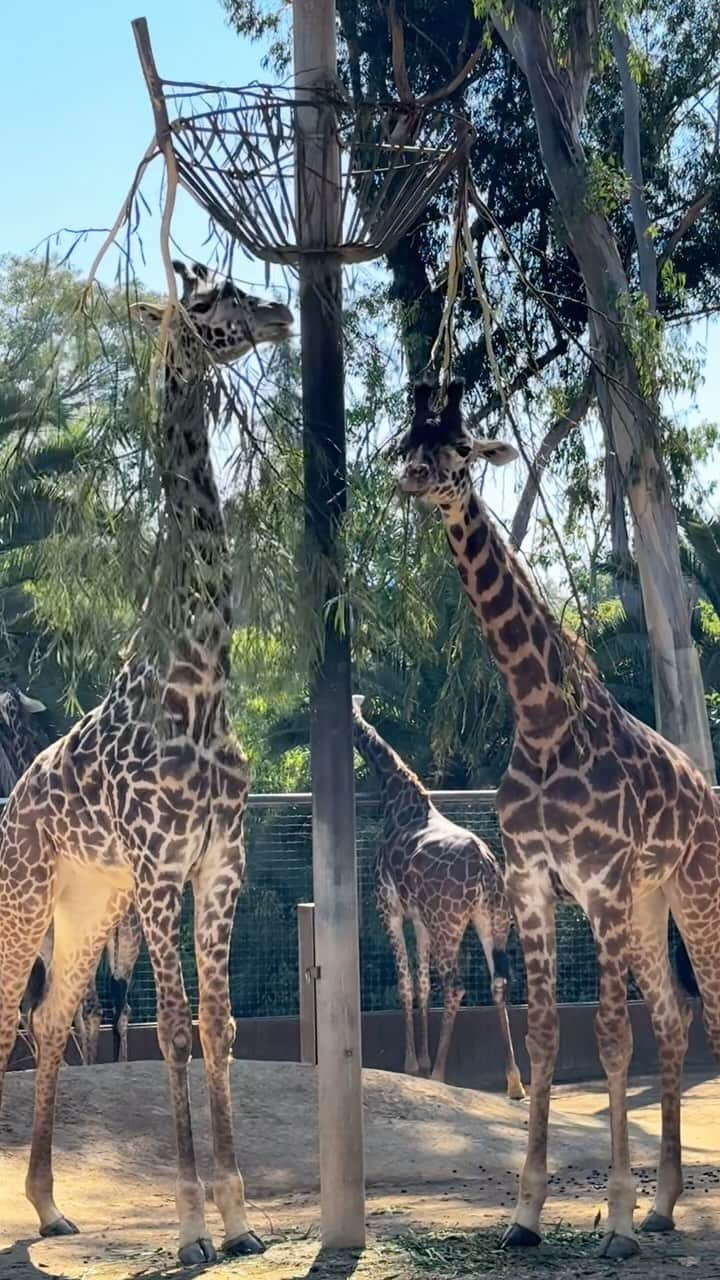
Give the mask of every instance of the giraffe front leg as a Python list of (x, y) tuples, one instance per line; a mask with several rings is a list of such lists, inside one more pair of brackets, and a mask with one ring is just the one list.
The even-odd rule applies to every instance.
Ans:
[(453, 938), (446, 949), (436, 954), (435, 961), (443, 988), (443, 1013), (439, 1041), (432, 1076), (434, 1080), (445, 1081), (447, 1060), (457, 1013), (465, 993), (458, 971), (458, 956), (460, 941)]
[(157, 1029), (159, 1045), (167, 1066), (176, 1136), (177, 1160), (176, 1202), (179, 1226), (179, 1259), (183, 1265), (202, 1265), (216, 1260), (217, 1256), (206, 1227), (204, 1187), (198, 1176), (193, 1141), (189, 1093), (188, 1069), (192, 1046), (192, 1017), (184, 986), (180, 956), (180, 931), (182, 900), (182, 885), (165, 882), (161, 884), (143, 881), (136, 884), (136, 905), (144, 931), (154, 974), (157, 997)]
[[(540, 1219), (547, 1192), (547, 1138), (551, 1087), (559, 1043), (559, 1021), (556, 1000), (556, 964), (555, 903), (548, 877), (520, 867), (508, 871), (508, 890), (515, 912), (527, 973), (528, 1019), (527, 1049), (531, 1065), (530, 1098), (527, 1151), (520, 1179), (518, 1202), (503, 1243), (506, 1248), (537, 1246), (541, 1242)], [(509, 864), (512, 854), (511, 841), (505, 840)]]
[(404, 1072), (415, 1076), (421, 1074), (416, 1052), (413, 1016), (413, 986), (403, 928), (403, 918), (397, 893), (380, 881), (376, 895), (376, 903), (378, 914), (386, 932), (395, 963), (399, 996), (404, 1016), (405, 1038)]
[[(431, 985), (430, 976), (430, 956), (431, 944), (428, 929), (420, 919), (416, 917), (414, 924), (416, 939), (417, 983), (417, 998), (420, 1022), (420, 1049), (418, 1059), (418, 1071), (424, 1075), (430, 1073), (431, 1063), (429, 1048), (429, 1006)], [(410, 1016), (410, 1024), (412, 1028), (412, 1010)]]
[(599, 979), (599, 1003), (595, 1024), (600, 1059), (608, 1084), (611, 1138), (611, 1167), (608, 1182), (608, 1223), (599, 1254), (611, 1260), (627, 1259), (640, 1251), (634, 1232), (633, 1215), (636, 1204), (636, 1185), (631, 1173), (627, 1113), (627, 1081), (633, 1046), (632, 1031), (627, 1006), (627, 982), (631, 940), (629, 913), (613, 911), (612, 916), (600, 910), (590, 916), (597, 946)]
[[(264, 1253), (264, 1244), (251, 1228), (248, 1218), (243, 1181), (236, 1159), (233, 1130), (229, 1066), (235, 1034), (235, 1025), (231, 1012), (228, 971), (229, 951), (235, 907), (241, 884), (242, 852), (230, 849), (218, 873), (216, 857), (211, 871), (199, 870), (192, 882), (195, 900), (195, 943), (199, 988), (199, 1025), (210, 1103), (213, 1139), (213, 1200), (223, 1218), (225, 1233), (222, 1251), (235, 1257)], [(237, 882), (228, 888), (231, 875)]]

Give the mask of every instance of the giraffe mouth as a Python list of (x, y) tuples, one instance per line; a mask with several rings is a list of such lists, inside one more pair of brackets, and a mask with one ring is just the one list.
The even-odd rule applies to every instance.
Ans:
[(429, 488), (429, 480), (406, 475), (401, 475), (397, 481), (398, 488), (402, 494), (409, 496), (420, 497), (427, 493)]

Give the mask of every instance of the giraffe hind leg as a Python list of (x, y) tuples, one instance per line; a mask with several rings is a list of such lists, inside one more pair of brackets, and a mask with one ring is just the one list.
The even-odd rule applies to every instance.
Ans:
[(650, 1015), (657, 1046), (661, 1078), (661, 1100), (662, 1122), (660, 1157), (654, 1206), (641, 1225), (643, 1232), (672, 1231), (674, 1207), (683, 1189), (681, 1150), (681, 1095), (682, 1073), (687, 1046), (687, 1035), (690, 1018), (689, 1010), (676, 991), (669, 959), (667, 930), (668, 920), (668, 902), (662, 890), (658, 889), (636, 900), (633, 909), (631, 967), (640, 987)]
[(37, 1062), (33, 1130), (26, 1193), (39, 1216), (41, 1235), (60, 1235), (72, 1233), (77, 1229), (56, 1207), (53, 1190), (52, 1155), (53, 1125), (58, 1074), (72, 1021), (84, 992), (97, 965), (98, 956), (109, 928), (126, 907), (130, 887), (123, 878), (93, 869), (66, 863), (60, 867), (54, 917), (54, 949), (47, 987), (43, 998), (32, 1014), (32, 1028), (37, 1047)]

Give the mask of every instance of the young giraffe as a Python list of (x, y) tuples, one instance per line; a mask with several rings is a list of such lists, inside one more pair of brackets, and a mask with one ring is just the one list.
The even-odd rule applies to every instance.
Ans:
[[(0, 743), (4, 768), (0, 770), (0, 788), (4, 797), (8, 796), (19, 779), (41, 750), (41, 741), (33, 726), (31, 717), (45, 710), (44, 703), (27, 695), (15, 685), (0, 691)], [(127, 1040), (130, 1009), (127, 999), (127, 991), (142, 943), (142, 933), (136, 912), (132, 907), (113, 931), (107, 943), (106, 950), (114, 1006), (113, 1023), (114, 1059), (118, 1061), (127, 1061)], [(97, 976), (94, 972), (73, 1020), (83, 1064), (90, 1065), (96, 1061), (102, 1015), (102, 1009), (97, 990)], [(51, 928), (46, 935), (24, 1000), (37, 998), (37, 993), (43, 989), (45, 976), (52, 958), (53, 935)]]
[(555, 888), (560, 884), (588, 914), (596, 940), (600, 986), (596, 1033), (609, 1090), (612, 1163), (608, 1188), (609, 1216), (601, 1251), (608, 1258), (628, 1257), (639, 1249), (632, 1226), (636, 1192), (630, 1168), (625, 1090), (633, 1043), (625, 995), (628, 969), (634, 970), (649, 1010), (658, 1047), (662, 1087), (662, 1137), (655, 1204), (642, 1226), (645, 1231), (671, 1230), (675, 1203), (681, 1193), (680, 1087), (690, 1015), (676, 993), (668, 953), (668, 914), (671, 910), (689, 952), (703, 998), (705, 1025), (716, 1054), (720, 1051), (720, 967), (712, 940), (720, 939), (720, 808), (708, 783), (684, 753), (622, 709), (604, 686), (577, 641), (553, 617), (512, 552), (500, 538), (483, 503), (472, 487), (469, 468), (476, 458), (502, 466), (517, 455), (507, 443), (472, 438), (462, 422), (462, 383), (451, 383), (443, 412), (434, 411), (430, 387), (417, 386), (413, 422), (398, 446), (401, 490), (438, 506), (465, 591), (507, 685), (517, 726), (509, 767), (498, 793), (498, 811), (507, 863), (506, 882), (524, 950), (528, 983), (528, 1048), (532, 1070), (528, 1145), (516, 1211), (505, 1241), (509, 1246), (538, 1245), (541, 1209), (546, 1196), (548, 1109), (559, 1035), (556, 996)]
[[(362, 715), (362, 696), (353, 696), (354, 738), (356, 749), (380, 778), (384, 833), (376, 862), (376, 904), (394, 955), (405, 1022), (405, 1071), (411, 1074), (429, 1071), (428, 1020), (431, 957), (443, 983), (444, 1007), (441, 1031), (432, 1078), (445, 1080), (446, 1063), (456, 1015), (464, 995), (458, 964), (460, 945), (470, 922), (475, 928), (487, 959), (503, 1045), (508, 1097), (521, 1100), (525, 1094), (515, 1059), (505, 1000), (508, 974), (506, 947), (511, 920), (501, 872), (494, 855), (479, 837), (446, 819), (436, 808), (422, 783)], [(421, 1017), (420, 1058), (416, 1056), (413, 1020), (413, 987), (403, 929), (403, 920), (411, 919), (417, 940), (418, 1001)]]
[[(234, 1152), (228, 1063), (234, 1038), (228, 986), (228, 955), (235, 905), (244, 874), (243, 825), (248, 786), (246, 760), (228, 725), (224, 699), (231, 633), (231, 585), (223, 515), (210, 460), (208, 420), (212, 359), (229, 364), (260, 343), (277, 343), (289, 337), (293, 318), (286, 307), (249, 298), (230, 281), (215, 281), (204, 268), (175, 264), (184, 285), (180, 310), (172, 317), (167, 346), (157, 452), (165, 499), (163, 549), (152, 591), (167, 615), (155, 658), (142, 656), (152, 618), (145, 614), (128, 659), (103, 702), (34, 762), (15, 789), (0, 823), (0, 1077), (14, 1040), (19, 1001), (37, 951), (52, 921), (55, 949), (48, 988), (32, 1019), (38, 1051), (34, 1126), (26, 1191), (39, 1215), (42, 1235), (63, 1235), (77, 1230), (54, 1204), (51, 1151), (57, 1077), (70, 1022), (105, 941), (134, 898), (153, 966), (158, 1000), (158, 1036), (169, 1074), (178, 1152), (179, 1257), (184, 1264), (205, 1263), (216, 1256), (205, 1225), (205, 1193), (196, 1171), (187, 1080), (193, 1026), (182, 978), (179, 944), (183, 886), (190, 879), (195, 901), (195, 938), (200, 998), (199, 1026), (211, 1105), (214, 1163), (213, 1199), (225, 1222), (225, 1251), (234, 1254), (260, 1253), (264, 1247), (249, 1227), (242, 1180)], [(154, 333), (159, 332), (163, 308), (140, 303), (135, 316)]]

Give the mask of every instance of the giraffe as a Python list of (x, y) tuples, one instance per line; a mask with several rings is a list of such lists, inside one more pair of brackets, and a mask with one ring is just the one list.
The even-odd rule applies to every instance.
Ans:
[[(158, 1039), (168, 1070), (178, 1157), (176, 1193), (180, 1262), (204, 1264), (217, 1257), (205, 1223), (205, 1191), (198, 1177), (193, 1144), (188, 1083), (193, 1021), (183, 985), (179, 946), (183, 886), (190, 880), (195, 902), (195, 944), (199, 984), (199, 1028), (210, 1098), (214, 1165), (213, 1198), (225, 1224), (224, 1251), (234, 1255), (257, 1254), (265, 1248), (248, 1222), (243, 1182), (235, 1157), (228, 1066), (234, 1037), (228, 985), (228, 955), (235, 905), (244, 875), (243, 828), (248, 786), (247, 760), (228, 725), (224, 696), (231, 634), (231, 584), (223, 515), (210, 458), (208, 417), (213, 362), (231, 363), (261, 343), (278, 344), (290, 335), (293, 316), (284, 305), (256, 300), (201, 266), (177, 263), (183, 294), (173, 313), (163, 357), (163, 386), (156, 447), (164, 500), (161, 550), (150, 594), (163, 606), (163, 627), (147, 603), (124, 664), (103, 702), (37, 758), (19, 781), (0, 822), (0, 1077), (14, 1040), (18, 1004), (37, 951), (51, 923), (54, 929), (53, 959), (44, 993), (33, 1012), (32, 1029), (38, 1049), (33, 1130), (26, 1193), (38, 1213), (41, 1235), (66, 1235), (78, 1230), (54, 1202), (51, 1151), (57, 1077), (70, 1022), (106, 939), (134, 900), (153, 966), (158, 1004)], [(163, 307), (138, 302), (133, 317), (155, 336), (162, 332)]]
[[(444, 1006), (441, 1033), (431, 1078), (443, 1081), (455, 1018), (465, 993), (457, 966), (461, 943), (470, 922), (475, 928), (487, 961), (503, 1044), (508, 1097), (519, 1100), (526, 1096), (515, 1059), (505, 999), (509, 973), (506, 949), (511, 920), (500, 867), (490, 849), (479, 837), (447, 819), (436, 808), (423, 784), (362, 714), (363, 696), (353, 695), (354, 740), (357, 751), (380, 778), (384, 834), (376, 862), (376, 905), (393, 951), (405, 1021), (405, 1072), (416, 1075), (429, 1072), (428, 1021), (431, 958), (443, 984)], [(403, 920), (412, 920), (417, 944), (418, 969), (417, 988), (421, 1020), (420, 1058), (416, 1054), (413, 1020), (413, 989), (403, 929)]]
[[(42, 702), (25, 694), (18, 686), (9, 686), (0, 692), (0, 746), (2, 750), (0, 773), (0, 789), (5, 798), (42, 748), (42, 742), (33, 725), (31, 717), (46, 710)], [(127, 1042), (130, 1007), (127, 1001), (127, 990), (142, 943), (142, 933), (135, 909), (131, 906), (127, 914), (116, 927), (107, 942), (106, 951), (114, 1007), (113, 1022), (114, 1057), (116, 1061), (127, 1061)], [(94, 972), (73, 1020), (82, 1062), (90, 1066), (96, 1061), (102, 1014), (102, 1009), (97, 990), (97, 976)], [(35, 982), (42, 982), (42, 972), (48, 968), (52, 957), (53, 934), (50, 928), (42, 944), (39, 955), (40, 966), (35, 975)]]
[(596, 1029), (600, 1057), (608, 1082), (611, 1144), (607, 1228), (600, 1247), (605, 1258), (624, 1258), (640, 1249), (633, 1225), (636, 1191), (630, 1168), (626, 1091), (632, 1040), (625, 993), (629, 968), (640, 982), (657, 1041), (662, 1091), (662, 1127), (656, 1197), (642, 1228), (652, 1232), (672, 1230), (674, 1207), (682, 1191), (680, 1093), (690, 1014), (675, 985), (668, 952), (668, 916), (671, 911), (690, 957), (702, 997), (706, 1031), (716, 1053), (720, 1052), (720, 967), (715, 956), (720, 938), (720, 807), (708, 783), (686, 755), (617, 705), (576, 638), (559, 624), (497, 529), (472, 484), (470, 469), (475, 459), (502, 466), (517, 456), (514, 447), (498, 441), (474, 438), (463, 423), (461, 382), (451, 382), (439, 413), (430, 386), (415, 387), (413, 421), (396, 446), (400, 490), (438, 507), (465, 592), (506, 683), (514, 711), (515, 735), (509, 766), (497, 794), (498, 815), (506, 858), (506, 884), (525, 955), (528, 985), (528, 1050), (532, 1068), (527, 1152), (514, 1217), (506, 1237), (506, 1246), (532, 1246), (540, 1243), (540, 1217), (547, 1190), (547, 1130), (550, 1092), (559, 1034), (556, 994), (555, 892), (560, 885), (589, 916), (597, 948), (599, 995)]

